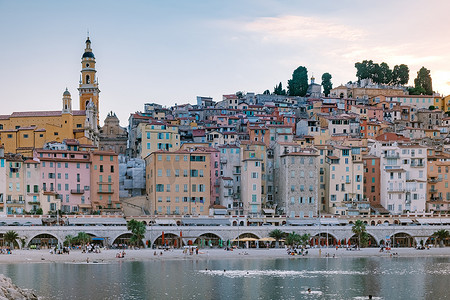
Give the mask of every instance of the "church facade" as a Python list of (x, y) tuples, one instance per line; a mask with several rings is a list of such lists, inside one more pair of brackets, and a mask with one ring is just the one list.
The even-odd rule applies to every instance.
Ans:
[(81, 74), (78, 91), (79, 91), (79, 110), (72, 110), (72, 100), (70, 92), (66, 89), (63, 93), (62, 100), (62, 109), (57, 111), (42, 111), (14, 112), (9, 115), (0, 115), (0, 141), (4, 148), (5, 153), (12, 153), (21, 154), (27, 157), (33, 157), (33, 149), (43, 147), (46, 142), (61, 142), (65, 139), (76, 139), (82, 144), (97, 146), (99, 145), (99, 132), (98, 128), (99, 122), (99, 90), (95, 66), (95, 57), (91, 48), (91, 41), (87, 37), (85, 51), (82, 57), (82, 65)]

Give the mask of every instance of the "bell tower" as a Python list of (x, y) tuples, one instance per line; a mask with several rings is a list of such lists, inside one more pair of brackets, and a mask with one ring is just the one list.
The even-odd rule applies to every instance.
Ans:
[(98, 82), (96, 74), (95, 63), (95, 57), (92, 51), (91, 46), (91, 42), (88, 35), (86, 42), (86, 47), (81, 62), (82, 66), (79, 85), (78, 92), (79, 90), (80, 104), (80, 110), (86, 110), (88, 105), (91, 100), (95, 107), (96, 117), (96, 122), (99, 126), (99, 120), (98, 116), (99, 108), (99, 95), (100, 91), (98, 87)]

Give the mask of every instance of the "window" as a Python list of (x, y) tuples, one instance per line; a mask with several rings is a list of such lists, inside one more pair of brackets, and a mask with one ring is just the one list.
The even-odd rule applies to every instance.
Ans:
[(114, 166), (110, 166), (110, 172), (113, 173), (114, 173)]
[(103, 172), (103, 165), (100, 165), (100, 172)]

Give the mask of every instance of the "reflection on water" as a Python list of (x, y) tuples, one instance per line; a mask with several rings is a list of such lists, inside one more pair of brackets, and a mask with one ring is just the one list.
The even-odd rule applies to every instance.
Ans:
[(436, 257), (434, 258), (321, 258), (279, 259), (200, 260), (131, 262), (120, 262), (108, 264), (67, 264), (61, 263), (0, 265), (0, 272), (12, 278), (17, 285), (31, 289), (46, 299), (368, 299), (368, 295), (373, 295), (373, 299), (449, 299), (448, 290), (450, 279), (450, 258)]

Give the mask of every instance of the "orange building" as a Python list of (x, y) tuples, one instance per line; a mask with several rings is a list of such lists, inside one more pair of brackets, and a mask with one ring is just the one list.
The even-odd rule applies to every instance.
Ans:
[(117, 154), (112, 151), (93, 151), (91, 154), (92, 167), (91, 174), (91, 197), (92, 209), (95, 211), (114, 211), (120, 209), (119, 192), (119, 181), (118, 158)]

